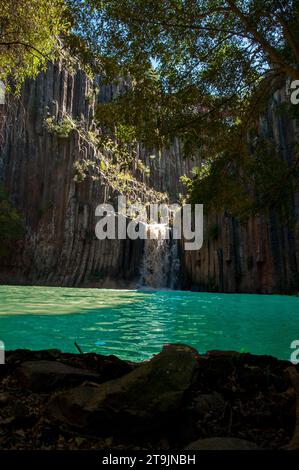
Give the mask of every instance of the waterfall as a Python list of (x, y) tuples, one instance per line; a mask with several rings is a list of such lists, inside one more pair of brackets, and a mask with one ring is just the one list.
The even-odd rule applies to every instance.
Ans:
[(180, 264), (177, 241), (172, 238), (171, 230), (163, 224), (149, 224), (147, 229), (148, 237), (145, 241), (143, 257), (141, 265), (139, 287), (164, 288), (169, 288), (173, 289), (178, 288), (180, 268)]

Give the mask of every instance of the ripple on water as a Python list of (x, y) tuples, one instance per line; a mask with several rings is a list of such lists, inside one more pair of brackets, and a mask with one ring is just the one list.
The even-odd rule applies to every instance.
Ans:
[(64, 351), (77, 352), (73, 341), (78, 342), (84, 351), (93, 351), (103, 354), (114, 354), (123, 358), (137, 361), (146, 359), (158, 352), (165, 343), (187, 343), (203, 352), (209, 349), (231, 349), (259, 354), (270, 354), (280, 358), (288, 359), (290, 355), (290, 343), (299, 336), (299, 298), (292, 296), (200, 293), (164, 290), (160, 291), (149, 291), (61, 288), (34, 286), (29, 287), (17, 286), (0, 286), (0, 339), (5, 342), (7, 349), (22, 348), (37, 349), (58, 348)]

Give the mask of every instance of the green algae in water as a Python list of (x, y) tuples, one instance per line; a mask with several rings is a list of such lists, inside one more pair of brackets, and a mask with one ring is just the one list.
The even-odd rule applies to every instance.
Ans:
[(283, 359), (289, 359), (292, 351), (290, 345), (292, 341), (299, 338), (299, 297), (290, 296), (242, 294), (199, 293), (183, 291), (146, 291), (95, 289), (18, 286), (0, 286), (0, 340), (4, 341), (7, 350), (16, 348), (39, 349), (58, 348), (65, 352), (77, 352), (74, 341), (80, 345), (84, 352), (96, 352), (102, 354), (114, 354), (122, 358), (137, 361), (147, 359), (161, 350), (162, 345), (168, 343), (186, 343), (202, 352), (212, 349), (246, 351), (256, 354), (268, 354)]

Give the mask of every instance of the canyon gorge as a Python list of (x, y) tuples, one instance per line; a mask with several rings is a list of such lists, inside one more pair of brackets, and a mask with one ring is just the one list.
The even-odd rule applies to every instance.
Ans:
[[(204, 214), (204, 245), (199, 251), (185, 251), (180, 243), (174, 245), (170, 240), (166, 244), (140, 240), (98, 240), (95, 235), (95, 209), (98, 204), (115, 201), (120, 192), (108, 178), (87, 176), (81, 179), (76, 177), (76, 163), (84, 161), (98, 163), (98, 153), (91, 136), (97, 131), (94, 120), (97, 104), (110, 101), (126, 84), (122, 80), (111, 85), (103, 84), (98, 76), (93, 81), (81, 70), (69, 71), (60, 64), (52, 64), (34, 80), (27, 80), (19, 97), (6, 96), (6, 102), (1, 108), (1, 138), (0, 177), (6, 191), (22, 218), (25, 229), (24, 235), (15, 242), (10, 254), (1, 258), (0, 281), (6, 284), (23, 284), (90, 287), (137, 288), (143, 275), (143, 285), (149, 287), (168, 287), (204, 291), (263, 293), (294, 293), (299, 291), (299, 191), (292, 195), (292, 209), (294, 223), (290, 226), (281, 222), (274, 209), (249, 216), (246, 221), (239, 221), (228, 212)], [(143, 201), (152, 193), (156, 200), (160, 196), (171, 202), (177, 202), (185, 190), (179, 178), (183, 175), (191, 175), (192, 168), (200, 163), (200, 156), (184, 159), (179, 140), (175, 140), (170, 147), (152, 157), (153, 152), (137, 144), (136, 162), (132, 170), (135, 179), (129, 182)], [(284, 160), (291, 166), (295, 158), (294, 142), (299, 137), (296, 121), (277, 114), (277, 107), (287, 99), (284, 86), (274, 93), (256, 127), (256, 132), (275, 141)], [(68, 115), (77, 125), (69, 129), (68, 135), (57, 135), (44, 125), (49, 115), (55, 123)], [(175, 272), (170, 280), (160, 270), (170, 271), (170, 265), (174, 266)], [(138, 169), (137, 160), (143, 162), (142, 170)], [(145, 174), (144, 168), (149, 168), (150, 174)]]

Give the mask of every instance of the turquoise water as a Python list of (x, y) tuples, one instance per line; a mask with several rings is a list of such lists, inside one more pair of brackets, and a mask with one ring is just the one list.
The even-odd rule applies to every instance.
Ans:
[(24, 348), (36, 350), (40, 349), (57, 348), (65, 352), (77, 352), (73, 341), (78, 342), (84, 352), (95, 352), (103, 354), (114, 354), (124, 359), (137, 360), (147, 359), (159, 351), (164, 343), (186, 343), (197, 348), (199, 352), (216, 349), (244, 351), (259, 354), (268, 354), (281, 358), (290, 359), (290, 343), (299, 337), (299, 297), (237, 294), (199, 293), (176, 291), (144, 291), (12, 286), (0, 286), (0, 340), (4, 341), (7, 349)]

